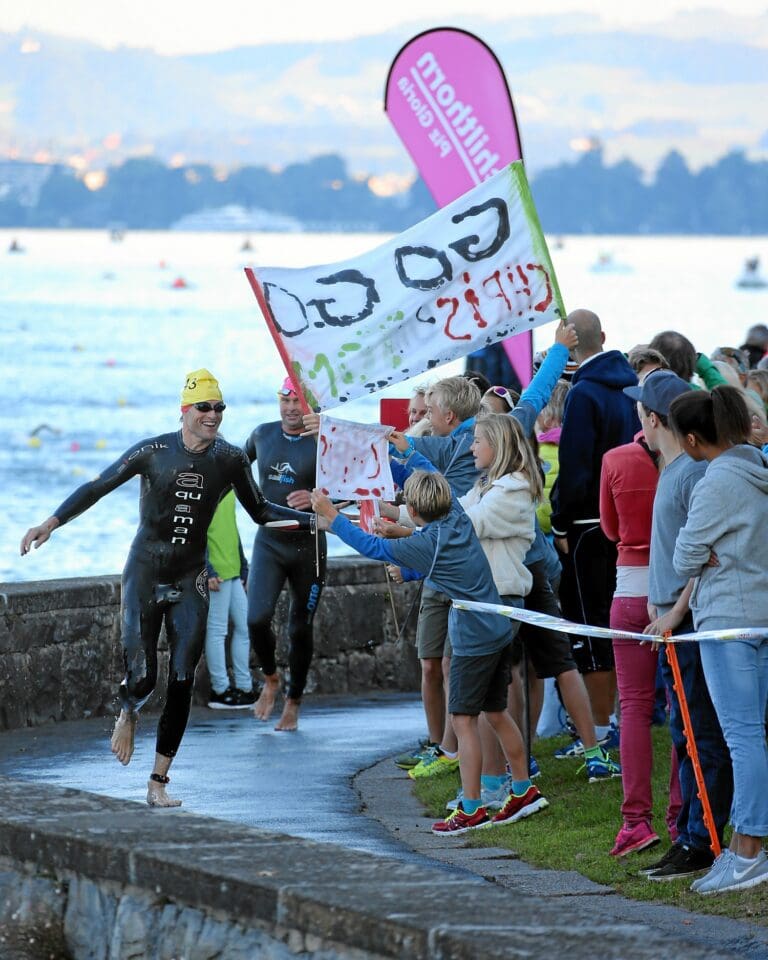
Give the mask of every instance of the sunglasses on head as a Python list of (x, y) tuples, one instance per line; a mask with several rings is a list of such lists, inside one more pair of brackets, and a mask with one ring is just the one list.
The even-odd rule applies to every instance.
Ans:
[(217, 402), (213, 404), (207, 401), (194, 403), (193, 405), (195, 409), (201, 412), (208, 412), (223, 413), (226, 408), (226, 404), (222, 402)]
[(280, 388), (277, 392), (279, 397), (287, 398), (292, 396), (296, 397), (297, 395), (293, 389), (285, 388)]
[(505, 387), (501, 386), (492, 386), (490, 390), (493, 394), (502, 398), (509, 404), (510, 408), (514, 408), (515, 404), (509, 390)]

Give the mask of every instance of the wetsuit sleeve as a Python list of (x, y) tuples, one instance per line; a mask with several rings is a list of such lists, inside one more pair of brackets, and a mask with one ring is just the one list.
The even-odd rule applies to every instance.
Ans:
[(61, 526), (84, 512), (107, 494), (141, 472), (153, 447), (154, 440), (144, 440), (132, 447), (93, 480), (82, 485), (73, 492), (53, 513)]
[(249, 436), (244, 445), (243, 449), (249, 463), (252, 464), (257, 458), (256, 440), (255, 439), (256, 431), (254, 430)]
[(300, 530), (309, 531), (315, 529), (315, 515), (275, 504), (267, 500), (254, 480), (250, 466), (243, 451), (239, 450), (234, 458), (233, 474), (231, 480), (237, 499), (255, 522), (262, 525), (272, 521), (291, 520), (298, 522)]

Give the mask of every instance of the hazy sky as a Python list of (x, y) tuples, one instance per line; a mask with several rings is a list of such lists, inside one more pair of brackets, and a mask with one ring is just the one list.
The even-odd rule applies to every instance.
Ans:
[[(16, 31), (26, 28), (88, 39), (106, 46), (148, 46), (166, 54), (221, 49), (246, 44), (274, 41), (339, 39), (408, 25), (450, 25), (451, 18), (478, 16), (477, 0), (384, 0), (374, 11), (362, 0), (284, 0), (274, 3), (233, 0), (218, 0), (203, 12), (186, 0), (67, 0), (0, 0), (0, 31)], [(708, 11), (725, 11), (741, 17), (768, 17), (768, 0), (743, 0), (684, 2), (680, 0), (646, 0), (642, 3), (619, 4), (605, 0), (538, 0), (533, 9), (540, 15), (582, 12), (600, 16), (606, 25), (630, 27), (667, 20), (679, 13), (683, 27)], [(520, 6), (509, 2), (493, 4), (480, 11), (484, 19), (521, 18)]]

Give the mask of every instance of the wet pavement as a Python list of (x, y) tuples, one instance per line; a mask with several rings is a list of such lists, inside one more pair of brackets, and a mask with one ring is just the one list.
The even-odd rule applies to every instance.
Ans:
[[(308, 697), (303, 708), (297, 733), (277, 733), (271, 724), (255, 720), (250, 710), (216, 710), (194, 707), (179, 755), (173, 763), (169, 793), (183, 800), (184, 811), (406, 860), (422, 859), (394, 840), (380, 823), (363, 816), (350, 780), (358, 771), (417, 742), (424, 734), (424, 719), (420, 700), (414, 695), (386, 694), (363, 697)], [(108, 749), (114, 719), (104, 717), (0, 733), (0, 775), (54, 784), (144, 803), (147, 779), (154, 757), (156, 714), (143, 714), (138, 725), (135, 752), (129, 767), (122, 768)]]

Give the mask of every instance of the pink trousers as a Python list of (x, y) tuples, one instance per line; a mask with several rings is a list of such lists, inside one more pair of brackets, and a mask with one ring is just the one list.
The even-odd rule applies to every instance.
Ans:
[[(639, 641), (614, 639), (613, 643), (621, 716), (620, 752), (622, 771), (623, 799), (621, 811), (625, 823), (630, 826), (642, 821), (652, 822), (652, 751), (651, 728), (654, 709), (658, 654), (649, 644), (641, 645)], [(610, 614), (610, 627), (641, 633), (649, 621), (647, 613), (647, 597), (614, 597)], [(672, 841), (676, 838), (676, 821), (681, 802), (676, 755), (673, 747), (669, 786), (669, 802), (665, 818)]]

